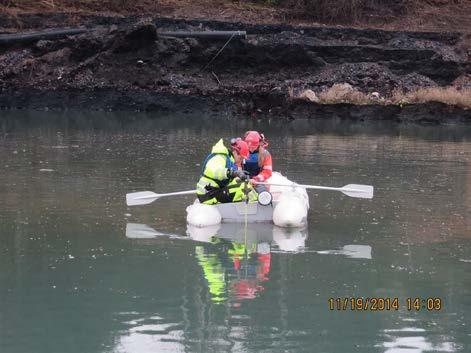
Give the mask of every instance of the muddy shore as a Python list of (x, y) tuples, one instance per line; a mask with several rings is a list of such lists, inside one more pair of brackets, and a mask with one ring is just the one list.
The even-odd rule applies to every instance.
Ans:
[[(322, 27), (293, 27), (282, 25), (250, 25), (238, 23), (160, 18), (114, 17), (56, 14), (47, 16), (38, 14), (16, 17), (0, 16), (0, 109), (75, 109), (176, 112), (189, 114), (198, 111), (211, 116), (278, 118), (285, 119), (310, 118), (333, 118), (363, 120), (377, 119), (427, 123), (471, 123), (471, 110), (434, 102), (422, 104), (387, 104), (387, 99), (399, 90), (407, 92), (418, 88), (454, 86), (460, 88), (471, 88), (471, 53), (468, 47), (469, 35), (458, 33), (406, 32)], [(306, 89), (318, 94), (335, 84), (345, 84), (367, 95), (373, 95), (379, 102), (365, 105), (355, 105), (342, 102), (335, 104), (322, 104), (295, 98)], [(246, 38), (219, 39), (173, 38), (160, 35), (162, 31), (203, 31), (207, 30), (230, 31), (239, 30), (248, 32)], [(18, 30), (18, 20), (24, 33), (67, 27), (88, 29), (85, 33), (41, 39), (11, 40), (11, 35)]]

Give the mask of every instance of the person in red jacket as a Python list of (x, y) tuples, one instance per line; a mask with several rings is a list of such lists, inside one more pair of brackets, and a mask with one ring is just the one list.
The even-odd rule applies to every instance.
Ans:
[[(247, 171), (252, 182), (255, 186), (259, 182), (264, 182), (272, 176), (272, 159), (271, 155), (266, 148), (268, 143), (263, 134), (256, 131), (247, 131), (244, 136), (244, 140), (247, 144), (249, 149), (249, 158), (245, 159), (242, 166), (243, 170)], [(257, 191), (260, 192), (267, 189), (258, 184)]]

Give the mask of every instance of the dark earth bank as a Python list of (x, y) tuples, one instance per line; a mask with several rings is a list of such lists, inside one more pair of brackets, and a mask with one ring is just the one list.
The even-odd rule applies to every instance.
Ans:
[[(471, 53), (469, 49), (469, 35), (460, 33), (396, 32), (378, 30), (316, 27), (293, 27), (282, 25), (253, 25), (225, 22), (161, 18), (111, 17), (61, 14), (45, 15), (35, 14), (15, 17), (0, 16), (0, 76), (0, 106), (4, 109), (77, 109), (180, 112), (191, 113), (197, 111), (214, 116), (241, 116), (287, 118), (336, 118), (361, 120), (380, 119), (434, 123), (471, 122), (471, 110), (433, 102), (422, 104), (387, 104), (388, 98), (398, 91), (409, 92), (419, 88), (452, 86), (462, 88), (471, 88)], [(300, 92), (309, 89), (317, 94), (339, 83), (375, 97), (378, 104), (356, 105), (339, 102), (335, 104), (321, 104), (297, 98)], [(248, 32), (246, 38), (230, 37), (215, 39), (165, 37), (160, 34), (165, 31), (207, 31), (227, 31), (240, 30)], [(26, 38), (15, 37), (19, 20), (23, 33), (68, 27), (88, 29), (84, 33)]]

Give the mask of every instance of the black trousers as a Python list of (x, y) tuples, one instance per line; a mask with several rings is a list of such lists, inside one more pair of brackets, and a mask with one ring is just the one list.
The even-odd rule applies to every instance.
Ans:
[(233, 201), (233, 199), (234, 193), (230, 194), (228, 186), (222, 187), (215, 187), (208, 185), (206, 186), (207, 192), (207, 193), (203, 195), (197, 195), (200, 202), (201, 203), (203, 203), (208, 200), (214, 198), (220, 203), (229, 203)]

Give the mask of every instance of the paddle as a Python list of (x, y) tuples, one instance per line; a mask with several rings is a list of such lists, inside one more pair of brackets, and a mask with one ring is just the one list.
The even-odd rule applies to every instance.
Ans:
[[(362, 198), (371, 199), (373, 198), (374, 190), (373, 186), (357, 184), (349, 184), (339, 188), (322, 186), (295, 184), (297, 183), (289, 184), (276, 184), (261, 182), (256, 183), (258, 184), (285, 187), (290, 187), (294, 188), (299, 187), (307, 189), (313, 189), (324, 190), (339, 191), (348, 196), (356, 198)], [(172, 193), (158, 194), (153, 192), (147, 191), (131, 193), (126, 194), (126, 202), (128, 206), (143, 205), (151, 203), (159, 198), (168, 196), (187, 195), (196, 193), (196, 190), (189, 190), (187, 191), (174, 192)]]
[(373, 198), (374, 189), (373, 186), (368, 185), (354, 184), (349, 184), (339, 188), (334, 187), (330, 187), (311, 185), (303, 185), (294, 183), (292, 184), (276, 184), (260, 182), (257, 182), (257, 184), (286, 187), (299, 187), (307, 189), (313, 189), (326, 190), (339, 191), (351, 197), (360, 198), (365, 198), (369, 199)]
[(190, 190), (186, 191), (175, 192), (171, 193), (159, 194), (149, 191), (130, 193), (126, 194), (126, 202), (128, 206), (143, 205), (148, 204), (153, 202), (159, 198), (169, 196), (184, 195), (195, 194), (197, 190)]
[(127, 223), (126, 228), (126, 232), (125, 234), (127, 238), (138, 239), (154, 239), (160, 237), (166, 237), (174, 239), (180, 239), (187, 240), (191, 238), (185, 236), (181, 236), (168, 233), (164, 233), (156, 230), (148, 225), (135, 223)]

